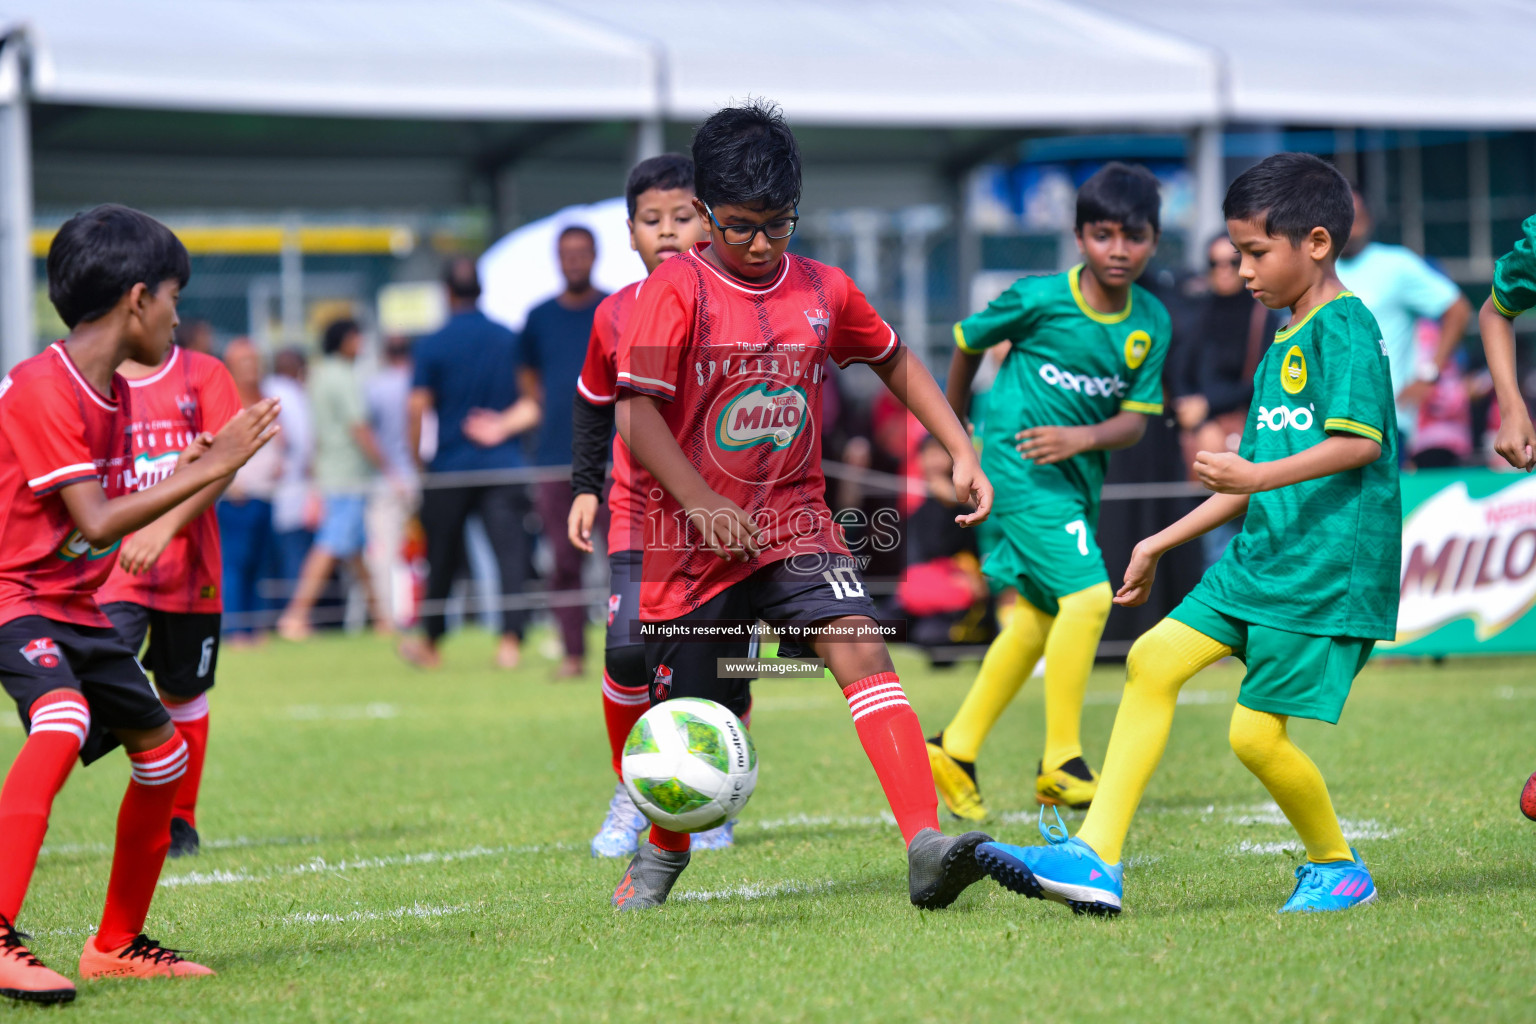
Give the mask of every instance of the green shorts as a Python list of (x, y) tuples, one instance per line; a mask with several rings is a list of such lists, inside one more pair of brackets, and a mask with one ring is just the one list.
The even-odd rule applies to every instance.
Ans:
[(1050, 615), (1058, 614), (1058, 599), (1109, 580), (1094, 533), (1095, 524), (1077, 508), (1064, 506), (1021, 513), (993, 514), (988, 522), (997, 521), (996, 541), (983, 563), (982, 571), (994, 586), (1015, 586), (1024, 600)]
[(1337, 723), (1354, 680), (1370, 656), (1376, 640), (1351, 637), (1327, 637), (1296, 633), (1250, 623), (1212, 608), (1194, 596), (1187, 597), (1168, 616), (1232, 649), (1235, 656), (1244, 662), (1247, 670), (1236, 702), (1252, 710)]

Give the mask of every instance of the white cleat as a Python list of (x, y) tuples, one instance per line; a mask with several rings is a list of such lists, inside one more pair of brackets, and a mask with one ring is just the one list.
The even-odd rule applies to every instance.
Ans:
[(602, 858), (620, 858), (631, 857), (639, 850), (639, 835), (649, 828), (650, 823), (633, 803), (624, 785), (620, 781), (616, 786), (605, 818), (598, 832), (591, 841), (590, 847), (592, 856)]

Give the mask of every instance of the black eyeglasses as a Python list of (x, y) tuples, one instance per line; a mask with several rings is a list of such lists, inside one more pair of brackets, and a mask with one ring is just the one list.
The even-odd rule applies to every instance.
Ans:
[(1235, 270), (1240, 268), (1241, 264), (1241, 257), (1233, 257), (1226, 259), (1208, 259), (1208, 267), (1213, 270), (1219, 267), (1224, 267)]
[(794, 233), (799, 219), (797, 207), (795, 216), (776, 219), (761, 225), (736, 225), (724, 226), (719, 223), (707, 202), (704, 207), (715, 228), (719, 230), (724, 241), (732, 245), (749, 245), (760, 231), (770, 240), (784, 240)]

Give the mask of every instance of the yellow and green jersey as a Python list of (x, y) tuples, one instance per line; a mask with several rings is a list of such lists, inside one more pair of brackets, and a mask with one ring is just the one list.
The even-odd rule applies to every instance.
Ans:
[(1492, 291), (1492, 299), (1497, 309), (1507, 317), (1512, 319), (1536, 305), (1536, 214), (1525, 220), (1522, 225), (1522, 236), (1513, 249), (1497, 260)]
[(996, 489), (995, 512), (1023, 512), (1071, 502), (1096, 522), (1100, 492), (1108, 462), (1108, 451), (1089, 451), (1050, 466), (1037, 466), (1018, 453), (1014, 436), (1023, 429), (1041, 426), (1084, 426), (1100, 423), (1123, 410), (1158, 415), (1163, 409), (1161, 374), (1170, 339), (1170, 321), (1164, 306), (1147, 291), (1133, 284), (1123, 310), (1101, 314), (1086, 303), (1079, 286), (1080, 265), (1065, 273), (1020, 278), (984, 310), (955, 325), (955, 342), (965, 353), (977, 354), (1002, 341), (1013, 342), (990, 391), (981, 437), (981, 465)]
[(1254, 394), (1239, 453), (1251, 462), (1266, 463), (1297, 454), (1335, 434), (1364, 436), (1381, 444), (1380, 457), (1364, 467), (1252, 495), (1242, 531), (1190, 595), (1217, 610), (1250, 623), (1307, 635), (1391, 639), (1395, 636), (1400, 582), (1401, 520), (1395, 406), (1385, 345), (1374, 317), (1358, 298), (1346, 291), (1277, 334), (1255, 373)]

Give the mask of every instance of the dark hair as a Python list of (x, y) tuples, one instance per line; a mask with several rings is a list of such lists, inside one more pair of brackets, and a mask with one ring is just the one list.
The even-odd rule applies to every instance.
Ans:
[(142, 283), (153, 293), (164, 281), (175, 280), (184, 288), (190, 277), (190, 259), (182, 242), (164, 225), (140, 211), (116, 204), (103, 204), (73, 217), (60, 228), (51, 243), (46, 263), (50, 300), (68, 328), (105, 317), (136, 284)]
[(1157, 178), (1143, 166), (1112, 161), (1099, 169), (1080, 187), (1077, 194), (1075, 231), (1080, 232), (1086, 224), (1104, 221), (1116, 222), (1132, 230), (1150, 226), (1154, 233), (1160, 232), (1160, 186)]
[(448, 260), (444, 270), (444, 281), (451, 296), (459, 300), (472, 301), (478, 299), (482, 293), (476, 265), (473, 259), (462, 255)]
[(332, 322), (325, 328), (322, 338), (322, 353), (327, 356), (336, 354), (348, 338), (361, 330), (356, 320), (348, 318), (343, 318)]
[(1260, 224), (1268, 236), (1285, 238), (1293, 245), (1299, 245), (1315, 227), (1321, 226), (1330, 233), (1334, 255), (1349, 237), (1354, 219), (1353, 195), (1348, 181), (1334, 166), (1311, 154), (1288, 152), (1269, 156), (1239, 176), (1228, 189), (1223, 204), (1223, 215), (1228, 220), (1248, 220)]
[(638, 162), (631, 171), (626, 182), (625, 193), (628, 215), (632, 219), (636, 213), (638, 196), (652, 189), (667, 191), (679, 189), (694, 190), (694, 162), (681, 154), (667, 153)]
[(585, 226), (573, 224), (567, 226), (561, 230), (557, 239), (557, 245), (570, 235), (577, 234), (585, 235), (594, 252), (596, 251), (596, 239), (592, 230)]
[(796, 140), (777, 104), (758, 98), (743, 105), (721, 109), (704, 121), (696, 130), (692, 144), (696, 195), (704, 203), (743, 205), (765, 210), (777, 210), (797, 206), (801, 195), (802, 175), (801, 158)]

